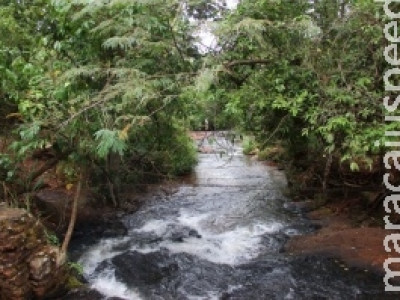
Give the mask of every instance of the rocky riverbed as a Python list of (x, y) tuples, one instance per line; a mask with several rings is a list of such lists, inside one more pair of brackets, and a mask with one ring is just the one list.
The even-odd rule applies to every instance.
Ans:
[[(155, 187), (151, 194), (143, 195), (143, 205), (136, 213), (123, 215), (119, 219), (126, 231), (117, 227), (114, 234), (100, 234), (86, 241), (82, 239), (74, 245), (73, 256), (84, 267), (84, 276), (91, 290), (71, 292), (66, 299), (297, 299), (398, 299), (397, 295), (385, 294), (381, 276), (347, 264), (324, 253), (298, 253), (285, 251), (288, 240), (299, 239), (311, 235), (319, 226), (305, 218), (303, 211), (296, 208), (283, 192), (287, 188), (284, 174), (275, 167), (265, 165), (243, 156), (239, 147), (222, 142), (212, 144), (202, 143), (202, 147), (217, 147), (200, 155), (200, 161), (195, 171), (188, 179), (167, 192), (165, 186)], [(314, 246), (317, 250), (324, 247), (316, 242)]]

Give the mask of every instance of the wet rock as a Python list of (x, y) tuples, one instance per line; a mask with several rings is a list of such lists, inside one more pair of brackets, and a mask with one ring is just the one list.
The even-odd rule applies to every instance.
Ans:
[(108, 225), (108, 227), (104, 229), (103, 227), (103, 231), (104, 230), (101, 235), (104, 237), (112, 237), (123, 236), (127, 234), (127, 229), (123, 223), (119, 221), (112, 221), (114, 222), (109, 222), (105, 225)]
[(64, 284), (66, 277), (66, 271), (64, 266), (57, 266), (58, 248), (54, 246), (48, 245), (43, 227), (34, 217), (23, 210), (7, 208), (0, 209), (0, 299), (13, 299), (13, 300), (34, 298), (41, 299), (45, 296), (56, 294)]
[(105, 298), (102, 294), (95, 290), (84, 288), (79, 288), (81, 289), (76, 289), (69, 291), (66, 295), (61, 298), (61, 300), (100, 300)]
[[(114, 220), (118, 217), (111, 208), (99, 206), (94, 203), (90, 202), (93, 197), (88, 190), (84, 189), (81, 194), (78, 205), (79, 205), (74, 236), (79, 234), (79, 230), (84, 231), (88, 228), (93, 231), (94, 234), (106, 237), (111, 237), (126, 233), (125, 227), (119, 222)], [(62, 189), (56, 189), (48, 188), (39, 190), (34, 196), (34, 208), (39, 212), (44, 221), (44, 225), (54, 231), (58, 236), (62, 236), (66, 231), (69, 222), (73, 199), (73, 192)], [(92, 232), (85, 232), (85, 236), (91, 236)]]
[(111, 238), (116, 237), (123, 236), (127, 234), (127, 229), (123, 223), (119, 220), (114, 219), (107, 220), (100, 218), (97, 220), (92, 220), (84, 222), (79, 225), (74, 232), (72, 243), (77, 244), (84, 242), (88, 244), (95, 243), (100, 238)]
[(305, 213), (311, 211), (314, 207), (314, 205), (312, 201), (300, 201), (298, 202), (288, 202), (284, 204), (284, 208), (290, 211), (294, 212)]
[(162, 252), (149, 253), (145, 254), (134, 251), (129, 251), (115, 257), (112, 260), (113, 265), (115, 265), (116, 269), (115, 273), (116, 277), (127, 283), (130, 286), (138, 286), (158, 284), (164, 277), (170, 276), (177, 271), (177, 265), (172, 261), (168, 260)]
[(202, 238), (202, 237), (198, 232), (198, 231), (189, 227), (183, 227), (174, 225), (170, 225), (167, 230), (168, 230), (168, 234), (166, 235), (165, 239), (175, 242), (183, 243), (186, 238), (193, 237), (198, 238)]
[[(379, 272), (383, 272), (383, 264), (388, 255), (382, 246), (382, 242), (385, 238), (387, 232), (381, 228), (354, 228), (350, 227), (350, 223), (342, 221), (338, 216), (335, 221), (333, 219), (329, 225), (314, 233), (309, 235), (299, 236), (293, 237), (285, 246), (285, 250), (293, 255), (322, 255), (336, 257), (341, 259), (351, 266), (366, 268)], [(394, 263), (392, 270), (400, 270), (399, 266)]]
[(170, 240), (174, 242), (183, 243), (184, 241), (185, 236), (183, 234), (179, 233), (175, 233), (171, 235)]
[(202, 238), (202, 237), (196, 230), (192, 229), (190, 230), (189, 231), (189, 236), (191, 237)]
[(69, 214), (67, 213), (72, 202), (72, 195), (68, 194), (63, 190), (47, 189), (42, 189), (35, 194), (34, 202), (37, 207), (41, 212), (44, 218), (50, 223), (54, 224), (59, 227), (66, 227), (68, 223), (69, 218)]

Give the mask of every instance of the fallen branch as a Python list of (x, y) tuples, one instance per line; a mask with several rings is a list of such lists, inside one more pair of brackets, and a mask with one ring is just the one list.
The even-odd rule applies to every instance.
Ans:
[(31, 183), (48, 170), (52, 169), (53, 167), (57, 165), (57, 164), (60, 160), (60, 158), (56, 157), (54, 157), (46, 162), (44, 165), (37, 170), (29, 174), (29, 182), (31, 182)]

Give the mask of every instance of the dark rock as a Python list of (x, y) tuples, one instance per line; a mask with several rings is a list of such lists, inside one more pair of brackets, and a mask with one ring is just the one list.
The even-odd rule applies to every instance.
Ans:
[(115, 274), (117, 278), (125, 282), (130, 286), (138, 286), (158, 284), (164, 277), (170, 276), (177, 271), (177, 264), (169, 259), (167, 255), (162, 252), (158, 252), (143, 254), (136, 251), (129, 251), (117, 256), (112, 259), (112, 263), (116, 268)]
[(183, 243), (184, 241), (185, 236), (183, 234), (179, 233), (173, 233), (170, 238), (170, 240), (174, 242)]
[(128, 230), (122, 222), (118, 220), (104, 220), (100, 218), (96, 221), (90, 221), (83, 223), (79, 224), (74, 233), (73, 239), (74, 241), (82, 239), (87, 243), (89, 238), (95, 242), (99, 240), (99, 238), (109, 238), (122, 236), (126, 235)]
[(99, 300), (104, 299), (104, 296), (100, 293), (98, 291), (86, 288), (78, 288), (80, 289), (75, 289), (68, 292), (66, 295), (59, 299), (60, 300)]
[(202, 237), (196, 230), (192, 229), (189, 231), (189, 236), (191, 237), (202, 238)]
[(72, 202), (72, 196), (68, 194), (63, 190), (47, 189), (42, 189), (36, 193), (34, 198), (34, 202), (36, 206), (40, 211), (43, 217), (50, 222), (62, 227), (66, 227), (69, 219), (69, 209)]
[(103, 230), (102, 237), (112, 237), (123, 236), (127, 234), (127, 229), (123, 223), (119, 221), (112, 221), (114, 222), (109, 222), (105, 225), (109, 226)]
[(170, 225), (168, 229), (168, 233), (165, 238), (165, 239), (170, 240), (174, 242), (183, 242), (185, 238), (193, 237), (200, 238), (202, 237), (196, 230), (189, 227), (182, 227), (174, 225)]

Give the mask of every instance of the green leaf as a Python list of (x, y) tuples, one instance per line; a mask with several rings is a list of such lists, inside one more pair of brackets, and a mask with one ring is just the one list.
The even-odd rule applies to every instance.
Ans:
[(357, 163), (355, 162), (351, 162), (350, 167), (351, 171), (359, 171), (359, 167)]
[(126, 151), (127, 146), (125, 142), (119, 138), (118, 133), (117, 131), (114, 131), (106, 129), (101, 129), (94, 134), (95, 138), (98, 143), (96, 150), (97, 150), (97, 155), (101, 158), (105, 158), (109, 153), (113, 152), (118, 154), (121, 156), (123, 156), (125, 149)]

